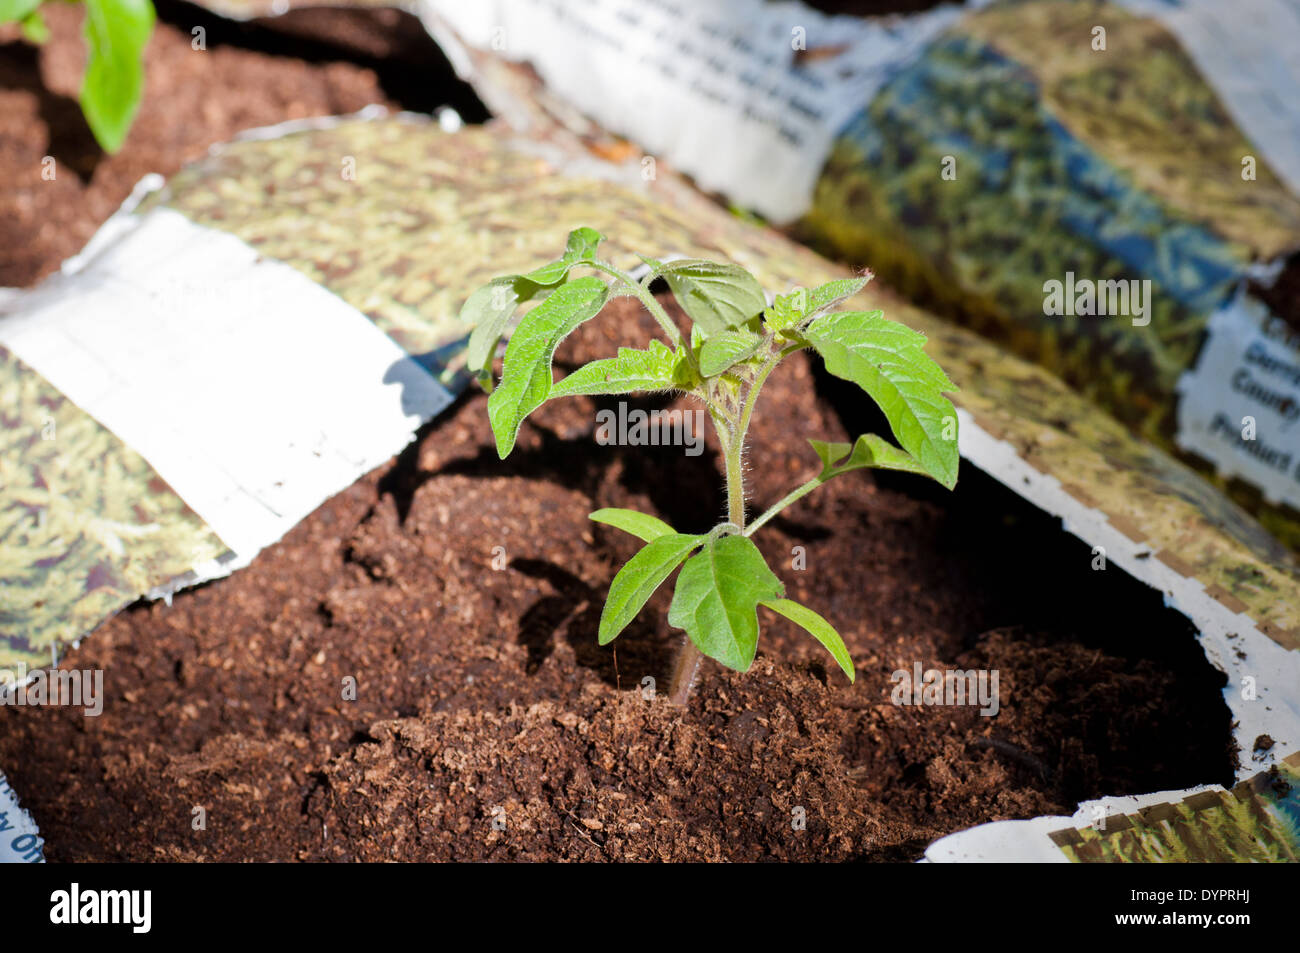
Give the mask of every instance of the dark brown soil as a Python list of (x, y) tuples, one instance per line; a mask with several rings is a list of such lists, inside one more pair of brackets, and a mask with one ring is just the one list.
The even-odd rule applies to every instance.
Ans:
[[(119, 614), (68, 656), (65, 667), (105, 669), (108, 703), (98, 719), (59, 709), (0, 710), (0, 760), (42, 825), (50, 860), (125, 859), (915, 859), (934, 837), (987, 820), (1072, 811), (1078, 798), (1231, 781), (1229, 714), (1219, 695), (1224, 679), (1206, 664), (1186, 623), (1119, 571), (1092, 572), (1089, 550), (968, 466), (955, 495), (915, 480), (853, 475), (830, 483), (759, 534), (760, 546), (790, 591), (838, 624), (858, 665), (853, 687), (814, 643), (780, 619), (767, 618), (758, 661), (745, 676), (708, 666), (688, 711), (642, 694), (642, 678), (663, 679), (677, 635), (666, 626), (666, 593), (660, 593), (611, 650), (598, 648), (594, 634), (604, 593), (617, 566), (635, 551), (632, 538), (586, 520), (597, 506), (630, 506), (659, 514), (684, 531), (705, 531), (722, 513), (715, 452), (689, 458), (678, 448), (597, 446), (592, 402), (577, 399), (542, 409), (507, 462), (497, 461), (481, 395), (468, 396), (431, 425), (403, 455), (338, 495), (235, 577)], [(769, 504), (812, 469), (813, 456), (798, 434), (844, 439), (835, 390), (798, 359), (773, 375), (756, 421), (750, 488), (757, 506)], [(924, 667), (998, 669), (1003, 708), (991, 719), (971, 708), (895, 707), (890, 673), (919, 661)], [(608, 353), (654, 326), (623, 300), (562, 348), (568, 363)], [(806, 548), (806, 570), (791, 569), (794, 546)], [(206, 809), (207, 830), (192, 830), (193, 808)], [(347, 678), (357, 679), (357, 700), (342, 700)]]
[[(986, 820), (1070, 811), (1080, 797), (1230, 781), (1234, 758), (1221, 678), (1205, 661), (1186, 622), (1118, 571), (1091, 572), (1088, 548), (968, 466), (955, 495), (914, 479), (857, 475), (834, 482), (774, 522), (758, 539), (788, 589), (839, 625), (859, 666), (852, 688), (816, 645), (783, 621), (767, 618), (759, 661), (742, 677), (710, 665), (687, 712), (642, 694), (643, 678), (662, 679), (675, 643), (661, 593), (611, 650), (596, 647), (595, 628), (609, 578), (634, 549), (631, 539), (585, 519), (596, 506), (629, 505), (662, 515), (684, 530), (706, 530), (721, 514), (715, 454), (689, 459), (677, 448), (602, 448), (593, 442), (594, 404), (576, 400), (540, 412), (508, 462), (496, 460), (481, 395), (463, 398), (398, 458), (334, 498), (236, 577), (121, 613), (66, 657), (65, 667), (104, 669), (108, 699), (98, 719), (59, 709), (0, 709), (0, 762), (42, 825), (50, 860), (259, 859), (915, 859), (933, 837)], [(53, 41), (39, 52), (0, 32), (0, 285), (30, 285), (75, 252), (146, 171), (168, 173), (243, 128), (385, 102), (424, 110), (445, 101), (476, 120), (474, 101), (416, 41), (406, 14), (306, 11), (261, 24), (231, 25), (187, 5), (161, 2), (143, 110), (121, 155), (100, 154), (75, 103), (81, 68), (80, 11), (52, 8)], [(751, 494), (767, 505), (813, 468), (801, 435), (835, 438), (880, 427), (851, 392), (796, 360), (773, 377), (755, 427)], [(985, 719), (969, 708), (899, 708), (890, 703), (890, 672), (922, 666), (998, 669), (1002, 712)], [(621, 313), (585, 327), (562, 352), (569, 362), (611, 352), (647, 319)], [(206, 26), (208, 51), (191, 50), (191, 26)], [(45, 154), (59, 164), (54, 182), (39, 177)], [(793, 547), (805, 547), (807, 569), (792, 569)], [(346, 678), (357, 679), (356, 701), (342, 699)], [(204, 808), (207, 829), (195, 830), (195, 807)]]

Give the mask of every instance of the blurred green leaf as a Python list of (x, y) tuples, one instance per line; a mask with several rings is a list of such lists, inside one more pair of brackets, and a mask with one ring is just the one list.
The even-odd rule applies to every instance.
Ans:
[(121, 147), (140, 105), (144, 87), (143, 54), (155, 21), (154, 10), (149, 0), (86, 0), (85, 34), (87, 45), (87, 63), (80, 96), (81, 107), (94, 136), (106, 152), (114, 153)]

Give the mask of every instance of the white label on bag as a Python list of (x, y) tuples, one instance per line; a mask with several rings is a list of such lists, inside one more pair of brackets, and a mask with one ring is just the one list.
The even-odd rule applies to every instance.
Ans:
[(0, 771), (0, 863), (44, 863), (42, 841), (35, 823), (27, 812), (21, 808), (17, 797), (3, 771)]
[(1239, 477), (1258, 487), (1270, 503), (1287, 503), (1300, 509), (1300, 336), (1261, 304), (1239, 293), (1231, 302), (1213, 314), (1207, 325), (1207, 338), (1194, 368), (1178, 380), (1177, 446), (1212, 462), (1222, 476)]
[(425, 12), (448, 23), (465, 44), (533, 65), (549, 89), (612, 131), (629, 137), (648, 152), (693, 177), (702, 190), (719, 192), (781, 224), (799, 217), (811, 205), (813, 190), (836, 135), (882, 85), (962, 13), (958, 6), (946, 6), (920, 15), (869, 21), (847, 16), (826, 16), (800, 3), (726, 0), (710, 3), (669, 0), (422, 0)]
[(264, 258), (235, 236), (195, 224), (176, 212), (162, 207), (142, 216), (69, 274), (55, 278), (29, 294), (0, 323), (0, 342), (146, 459), (239, 558), (225, 570), (243, 565), (331, 496), (383, 462), (407, 443), (418, 426), (450, 404), (452, 396), (362, 313), (288, 265)]

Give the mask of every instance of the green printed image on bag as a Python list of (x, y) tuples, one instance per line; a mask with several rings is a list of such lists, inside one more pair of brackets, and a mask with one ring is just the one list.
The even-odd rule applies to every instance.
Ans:
[[(893, 77), (839, 135), (818, 185), (814, 205), (797, 229), (809, 240), (852, 260), (869, 261), (902, 290), (962, 316), (971, 325), (1053, 370), (1145, 437), (1215, 463), (1259, 488), (1236, 487), (1239, 498), (1265, 508), (1260, 518), (1292, 544), (1300, 540), (1293, 518), (1300, 499), (1300, 431), (1291, 430), (1300, 409), (1300, 339), (1273, 316), (1238, 299), (1244, 285), (1300, 246), (1300, 202), (1242, 133), (1196, 66), (1162, 25), (1113, 6), (1037, 1), (993, 6), (968, 16)], [(1234, 350), (1226, 380), (1198, 381), (1218, 393), (1189, 414), (1177, 396), (1199, 360), (1224, 347)], [(1212, 317), (1222, 309), (1235, 315), (1214, 339), (1208, 333)], [(1106, 23), (1104, 51), (1085, 41), (1096, 23)], [(1239, 435), (1246, 416), (1257, 419), (1253, 438)]]

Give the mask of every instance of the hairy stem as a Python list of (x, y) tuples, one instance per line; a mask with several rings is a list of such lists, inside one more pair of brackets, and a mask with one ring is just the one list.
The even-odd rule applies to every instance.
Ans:
[(742, 533), (745, 528), (745, 501), (742, 470), (744, 433), (739, 425), (733, 432), (732, 438), (724, 442), (724, 454), (728, 511), (728, 518)]
[[(772, 353), (761, 367), (743, 400), (737, 418), (730, 419), (709, 403), (712, 418), (721, 446), (725, 467), (728, 519), (742, 535), (748, 536), (783, 508), (817, 487), (822, 481), (817, 478), (800, 487), (765, 513), (747, 530), (745, 520), (745, 499), (743, 477), (743, 461), (744, 447), (753, 410), (761, 390), (771, 372), (782, 359), (807, 345), (793, 344)], [(684, 637), (674, 663), (669, 693), (672, 703), (683, 706), (688, 702), (703, 656), (688, 637)]]
[[(770, 374), (783, 355), (777, 354), (768, 358), (759, 371), (746, 396), (741, 412), (737, 429), (737, 438), (736, 443), (742, 448), (747, 435), (753, 410), (763, 385)], [(739, 524), (743, 529), (743, 522)]]
[[(744, 403), (739, 422), (739, 441), (742, 445), (746, 438), (751, 416), (760, 391), (772, 371), (784, 358), (805, 348), (807, 344), (793, 343), (782, 348), (770, 356), (758, 373)], [(823, 483), (819, 476), (799, 487), (765, 512), (752, 524), (746, 528), (743, 521), (737, 523), (745, 536), (749, 536), (782, 510)]]
[[(728, 519), (742, 534), (745, 529), (745, 502), (742, 467), (743, 457), (743, 438), (737, 426), (727, 426), (727, 421), (715, 419), (715, 427), (721, 444), (725, 465)], [(669, 690), (669, 697), (673, 704), (683, 706), (687, 704), (704, 656), (688, 637), (684, 636), (674, 661)]]

